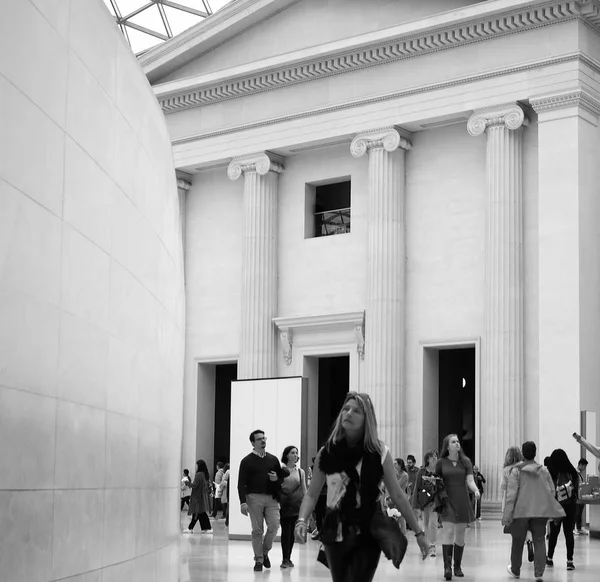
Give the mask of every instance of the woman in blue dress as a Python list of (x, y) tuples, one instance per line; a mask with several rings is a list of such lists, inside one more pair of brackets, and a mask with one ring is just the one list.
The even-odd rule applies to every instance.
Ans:
[(452, 562), (454, 557), (454, 575), (458, 577), (464, 577), (461, 567), (465, 541), (465, 533), (467, 524), (475, 520), (472, 505), (469, 498), (469, 490), (477, 500), (481, 496), (474, 480), (472, 464), (469, 458), (463, 453), (458, 436), (451, 433), (444, 438), (440, 455), (435, 470), (435, 475), (443, 480), (444, 486), (448, 496), (447, 500), (446, 509), (441, 518), (443, 523), (442, 538), (442, 547), (444, 566), (444, 576), (446, 580), (452, 580)]

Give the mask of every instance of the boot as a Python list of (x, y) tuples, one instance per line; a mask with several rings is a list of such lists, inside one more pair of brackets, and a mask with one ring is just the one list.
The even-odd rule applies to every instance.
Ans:
[(442, 545), (443, 560), (444, 566), (444, 576), (447, 581), (452, 580), (452, 565), (453, 549), (453, 545), (450, 544), (446, 545)]
[(462, 572), (461, 565), (464, 550), (464, 546), (459, 546), (454, 543), (454, 575), (458, 577), (464, 577), (464, 573)]

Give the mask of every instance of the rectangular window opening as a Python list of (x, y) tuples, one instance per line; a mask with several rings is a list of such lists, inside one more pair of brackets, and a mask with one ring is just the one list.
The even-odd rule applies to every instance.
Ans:
[(349, 233), (351, 228), (351, 180), (343, 180), (324, 184), (307, 185), (306, 191), (307, 197), (306, 230), (305, 234), (306, 238), (319, 237)]

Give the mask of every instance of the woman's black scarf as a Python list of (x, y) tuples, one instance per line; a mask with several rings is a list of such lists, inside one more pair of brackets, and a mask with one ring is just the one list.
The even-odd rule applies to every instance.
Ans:
[[(362, 532), (366, 533), (380, 493), (379, 484), (383, 475), (383, 471), (380, 454), (367, 452), (362, 443), (354, 447), (349, 447), (344, 439), (342, 441), (331, 446), (329, 450), (325, 447), (321, 451), (319, 468), (326, 474), (346, 472), (350, 480), (348, 484), (338, 512), (332, 512), (328, 510), (324, 526), (336, 530), (329, 532), (336, 537), (338, 520), (342, 522), (343, 534), (346, 538), (350, 526), (356, 525), (360, 526)], [(358, 489), (360, 493), (361, 506), (357, 508), (356, 499), (356, 493)], [(356, 467), (362, 457), (360, 479)]]

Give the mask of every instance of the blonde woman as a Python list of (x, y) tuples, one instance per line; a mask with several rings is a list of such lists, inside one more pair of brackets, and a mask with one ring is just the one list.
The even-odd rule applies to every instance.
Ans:
[[(513, 445), (508, 448), (506, 452), (502, 471), (500, 487), (501, 491), (501, 505), (503, 514), (505, 509), (508, 481), (509, 475), (513, 467), (522, 462), (524, 458), (520, 447)], [(526, 541), (529, 562), (534, 562), (534, 547), (532, 539), (532, 534), (528, 530)]]
[(303, 544), (306, 540), (307, 521), (315, 506), (322, 488), (327, 481), (327, 508), (321, 531), (322, 540), (333, 582), (371, 582), (376, 572), (381, 552), (379, 545), (370, 532), (370, 524), (380, 500), (382, 482), (394, 503), (415, 533), (416, 539), (423, 555), (427, 554), (428, 544), (425, 534), (419, 526), (406, 495), (399, 487), (389, 449), (378, 439), (376, 418), (370, 396), (364, 393), (348, 392), (332, 432), (325, 445), (318, 453), (309, 490), (302, 503), (296, 526), (296, 541)]

